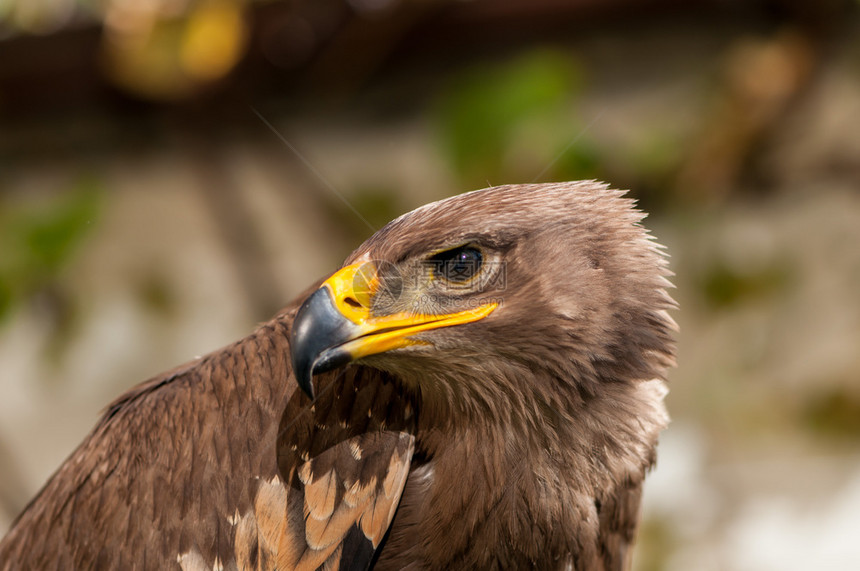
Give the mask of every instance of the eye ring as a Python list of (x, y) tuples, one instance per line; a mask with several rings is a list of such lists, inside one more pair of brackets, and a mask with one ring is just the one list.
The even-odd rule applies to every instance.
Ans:
[(438, 253), (430, 258), (433, 269), (434, 277), (441, 278), (450, 284), (463, 285), (468, 283), (480, 273), (483, 263), (483, 255), (479, 248), (472, 245), (467, 245)]

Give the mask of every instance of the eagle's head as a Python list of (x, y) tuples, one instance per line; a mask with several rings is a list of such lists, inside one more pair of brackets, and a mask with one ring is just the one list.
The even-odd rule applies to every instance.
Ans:
[(313, 395), (312, 375), (354, 362), (391, 372), (421, 393), (424, 399), (458, 403), (457, 410), (481, 409), (502, 398), (529, 402), (537, 394), (542, 402), (589, 398), (602, 384), (659, 378), (673, 361), (673, 321), (666, 311), (672, 307), (665, 258), (640, 224), (643, 216), (622, 193), (595, 182), (502, 186), (464, 194), (421, 207), (389, 223), (350, 255), (345, 264), (305, 301), (294, 321), (291, 343), (294, 372), (303, 391)]

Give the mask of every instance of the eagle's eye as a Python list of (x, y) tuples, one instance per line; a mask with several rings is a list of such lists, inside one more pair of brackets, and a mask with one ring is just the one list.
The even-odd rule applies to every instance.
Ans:
[(438, 253), (429, 259), (433, 265), (434, 275), (454, 284), (465, 284), (480, 272), (483, 260), (483, 256), (480, 250), (472, 246), (464, 246)]

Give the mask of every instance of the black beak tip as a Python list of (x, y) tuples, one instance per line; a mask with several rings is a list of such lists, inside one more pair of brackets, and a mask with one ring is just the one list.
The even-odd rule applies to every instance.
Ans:
[(312, 399), (314, 398), (313, 375), (328, 371), (348, 363), (351, 359), (350, 354), (337, 346), (353, 338), (354, 326), (338, 313), (333, 304), (331, 296), (327, 288), (320, 288), (305, 301), (298, 311), (294, 320), (290, 337), (290, 348), (292, 367), (299, 388)]
[(293, 354), (293, 369), (296, 380), (299, 387), (310, 399), (314, 400), (314, 388), (312, 380), (312, 363), (305, 359), (297, 358), (295, 354)]
[(349, 363), (352, 359), (348, 352), (336, 347), (325, 351), (321, 354), (312, 362), (302, 355), (293, 356), (294, 372), (298, 385), (301, 389), (309, 398), (314, 399), (314, 388), (312, 380), (313, 375), (327, 372)]

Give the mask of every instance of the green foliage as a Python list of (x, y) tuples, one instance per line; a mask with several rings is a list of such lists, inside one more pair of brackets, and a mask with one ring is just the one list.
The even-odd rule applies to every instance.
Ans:
[(677, 177), (684, 158), (684, 153), (687, 149), (687, 144), (680, 135), (661, 125), (649, 125), (643, 127), (640, 133), (630, 143), (627, 149), (620, 149), (613, 165), (612, 173), (609, 179), (619, 186), (633, 190), (640, 206), (646, 211), (654, 213), (661, 211), (675, 202), (677, 194), (675, 190)]
[(0, 203), (0, 320), (6, 317), (15, 304), (50, 285), (64, 266), (70, 260), (85, 234), (97, 218), (101, 195), (99, 185), (93, 179), (82, 179), (71, 189), (48, 202), (33, 200), (12, 205)]
[(706, 302), (714, 308), (721, 308), (735, 305), (747, 300), (777, 293), (790, 282), (790, 271), (786, 265), (775, 262), (764, 266), (753, 272), (742, 272), (723, 262), (716, 262), (708, 269), (700, 279), (700, 287)]
[(438, 116), (442, 147), (454, 170), (468, 185), (483, 185), (489, 182), (529, 182), (543, 172), (542, 178), (587, 178), (596, 175), (600, 169), (600, 152), (587, 138), (580, 121), (570, 118), (581, 84), (581, 74), (574, 60), (569, 56), (554, 51), (538, 50), (497, 66), (476, 68), (463, 74), (450, 86), (440, 104)]
[[(348, 193), (349, 204), (351, 208), (340, 200), (333, 198), (328, 200), (332, 218), (337, 221), (339, 227), (349, 234), (350, 243), (361, 242), (366, 239), (374, 232), (402, 213), (402, 208), (398, 200), (398, 193), (396, 189), (383, 185), (361, 185)], [(361, 217), (356, 216), (357, 211)]]
[(560, 180), (605, 179), (605, 168), (602, 150), (588, 138), (575, 141), (562, 151), (553, 165), (553, 179)]

